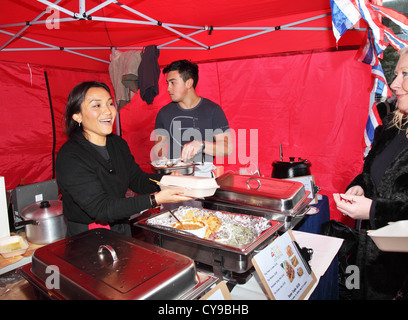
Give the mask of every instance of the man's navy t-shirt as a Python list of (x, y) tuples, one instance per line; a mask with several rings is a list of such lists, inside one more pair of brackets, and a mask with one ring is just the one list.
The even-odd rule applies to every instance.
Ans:
[[(194, 140), (207, 141), (213, 142), (213, 137), (218, 134), (223, 133), (229, 130), (229, 126), (228, 121), (221, 107), (217, 104), (206, 98), (202, 98), (197, 106), (191, 109), (184, 109), (179, 106), (178, 103), (172, 102), (163, 107), (157, 114), (155, 128), (156, 135), (161, 135), (166, 136), (169, 142), (168, 159), (176, 159), (181, 157), (181, 152), (182, 148), (185, 144)], [(214, 157), (205, 154), (205, 162), (212, 162)], [(195, 161), (201, 162), (201, 155), (197, 155)]]

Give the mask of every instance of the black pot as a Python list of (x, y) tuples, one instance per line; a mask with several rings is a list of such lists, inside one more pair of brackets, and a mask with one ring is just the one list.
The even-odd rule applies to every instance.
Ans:
[(288, 162), (286, 161), (274, 161), (272, 164), (273, 168), (272, 173), (272, 178), (276, 178), (280, 179), (291, 178), (301, 176), (311, 175), (310, 167), (311, 163), (307, 159), (303, 159), (299, 158), (295, 161), (295, 157), (290, 157)]

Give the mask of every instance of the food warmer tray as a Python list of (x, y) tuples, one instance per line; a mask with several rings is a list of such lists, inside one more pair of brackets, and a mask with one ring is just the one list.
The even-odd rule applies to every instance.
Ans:
[(248, 175), (240, 175), (232, 172), (228, 172), (216, 179), (217, 183), (220, 187), (216, 192), (213, 197), (224, 201), (264, 208), (281, 212), (293, 213), (308, 195), (303, 184), (297, 181), (286, 180)]
[(210, 267), (215, 276), (222, 278), (226, 272), (241, 274), (248, 272), (253, 266), (251, 261), (254, 255), (264, 248), (276, 237), (278, 230), (284, 226), (284, 223), (277, 221), (270, 221), (270, 227), (264, 231), (253, 241), (247, 245), (240, 247), (234, 247), (211, 240), (197, 237), (193, 235), (178, 229), (149, 224), (147, 220), (163, 215), (169, 215), (169, 211), (163, 210), (158, 213), (134, 223), (134, 226), (142, 229), (146, 241), (160, 247), (192, 258), (195, 262), (203, 264)]
[(312, 199), (308, 197), (310, 192), (305, 190), (304, 185), (297, 181), (286, 180), (248, 175), (241, 175), (229, 172), (217, 178), (217, 184), (220, 186), (212, 197), (205, 198), (204, 201), (210, 203), (219, 203), (227, 207), (229, 205), (233, 208), (242, 208), (259, 216), (264, 216), (269, 219), (274, 220), (283, 221), (286, 216), (303, 216), (308, 209), (308, 205)]
[[(53, 299), (70, 299), (74, 300), (85, 299), (97, 300), (116, 299), (134, 300), (155, 299), (175, 299), (194, 298), (216, 282), (216, 278), (202, 273), (198, 274), (193, 260), (189, 258), (106, 229), (94, 229), (69, 238), (61, 240), (37, 249), (32, 258), (32, 263), (21, 268), (20, 272), (36, 290)], [(59, 275), (59, 288), (46, 287), (52, 273), (57, 271)]]

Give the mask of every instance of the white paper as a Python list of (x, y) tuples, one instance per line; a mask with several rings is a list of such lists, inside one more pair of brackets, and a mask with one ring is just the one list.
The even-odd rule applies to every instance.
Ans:
[(0, 177), (0, 238), (10, 236), (10, 230), (8, 216), (8, 211), (7, 206), (6, 195), (5, 182), (4, 177)]
[(311, 261), (309, 263), (317, 278), (323, 276), (333, 260), (341, 246), (343, 241), (343, 239), (332, 237), (298, 231), (293, 230), (292, 232), (296, 240), (300, 247), (313, 248), (313, 253)]

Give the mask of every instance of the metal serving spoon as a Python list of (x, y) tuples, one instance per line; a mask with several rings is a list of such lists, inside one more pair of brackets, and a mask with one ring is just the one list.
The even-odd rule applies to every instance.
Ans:
[(182, 222), (177, 218), (175, 214), (173, 214), (173, 213), (169, 208), (168, 210), (173, 217), (180, 223), (182, 231), (184, 228)]

